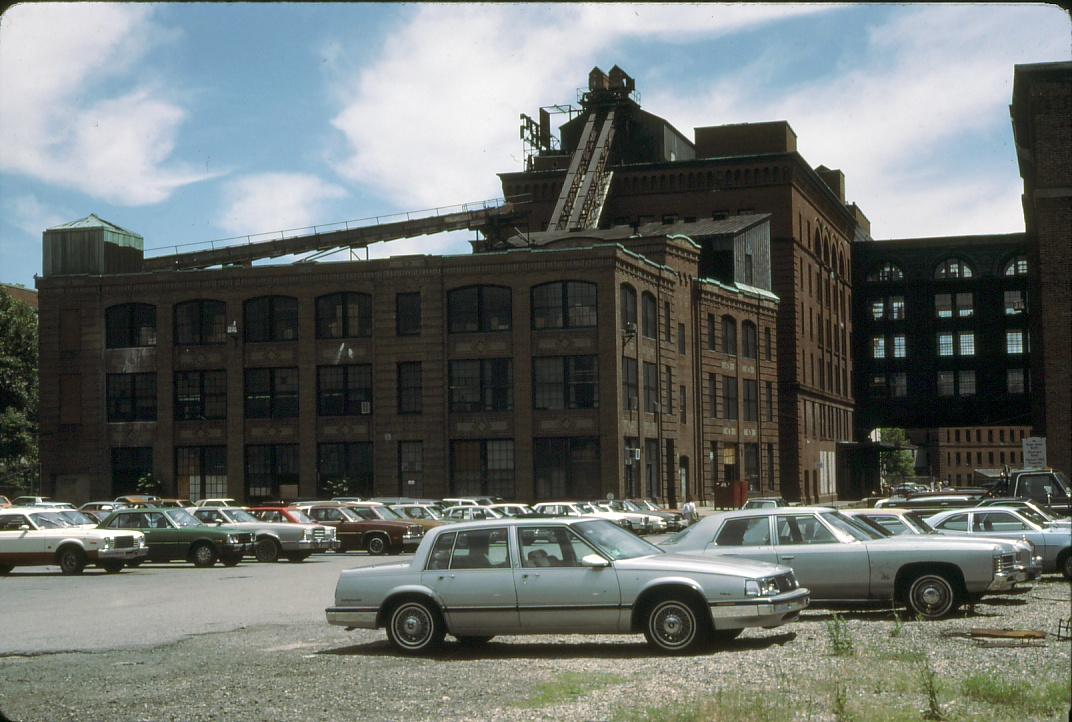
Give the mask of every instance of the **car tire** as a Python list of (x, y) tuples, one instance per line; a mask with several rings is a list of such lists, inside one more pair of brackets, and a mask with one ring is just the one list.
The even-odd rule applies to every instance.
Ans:
[(1065, 579), (1072, 580), (1072, 551), (1066, 551), (1063, 556), (1063, 560), (1061, 559), (1058, 560), (1058, 569), (1063, 575)]
[(731, 629), (713, 630), (710, 635), (711, 641), (715, 644), (724, 644), (734, 641), (744, 631), (742, 627), (735, 629)]
[(417, 655), (432, 652), (440, 646), (445, 635), (445, 627), (438, 609), (429, 601), (410, 599), (401, 602), (390, 611), (386, 627), (389, 641), (395, 648), (404, 653)]
[(217, 553), (211, 544), (203, 542), (196, 545), (191, 552), (191, 559), (195, 566), (203, 568), (212, 567), (216, 562), (218, 558)]
[(102, 563), (100, 565), (107, 573), (112, 574), (121, 572), (125, 565), (124, 561), (111, 561)]
[(936, 620), (951, 614), (959, 605), (957, 593), (952, 582), (945, 576), (939, 573), (924, 573), (914, 578), (908, 586), (906, 597), (909, 609), (916, 614), (928, 620)]
[(273, 539), (267, 537), (257, 541), (255, 548), (255, 556), (258, 562), (273, 563), (278, 561), (281, 551), (279, 544)]
[(661, 652), (669, 654), (681, 654), (693, 651), (708, 641), (710, 637), (709, 622), (695, 602), (676, 596), (659, 598), (652, 603), (643, 620), (645, 638), (650, 646)]
[(60, 549), (56, 559), (63, 575), (77, 575), (82, 573), (86, 564), (85, 554), (79, 548), (72, 546), (68, 546)]
[(456, 636), (457, 642), (461, 645), (471, 647), (481, 646), (488, 643), (494, 637), (489, 635), (490, 636)]
[(310, 553), (303, 552), (301, 553), (292, 553), (286, 555), (286, 559), (290, 562), (294, 563), (298, 563), (302, 562), (310, 556)]
[(388, 553), (388, 542), (386, 538), (381, 535), (372, 535), (366, 541), (366, 551), (371, 555), (384, 555)]

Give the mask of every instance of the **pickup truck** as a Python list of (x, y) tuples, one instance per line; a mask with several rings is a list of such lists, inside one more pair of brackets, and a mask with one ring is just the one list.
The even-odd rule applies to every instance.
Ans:
[(1051, 469), (1020, 469), (1004, 471), (990, 490), (990, 496), (1029, 499), (1041, 505), (1049, 506), (1059, 513), (1066, 516), (1072, 515), (1072, 501), (1068, 479), (1062, 472)]

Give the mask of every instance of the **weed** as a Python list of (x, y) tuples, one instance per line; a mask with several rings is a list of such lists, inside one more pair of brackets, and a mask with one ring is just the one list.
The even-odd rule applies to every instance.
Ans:
[(846, 707), (847, 703), (847, 696), (846, 689), (840, 678), (835, 678), (834, 682), (833, 697), (832, 702), (835, 719), (839, 722), (850, 720)]
[(572, 701), (592, 691), (601, 687), (626, 681), (621, 676), (610, 674), (586, 674), (567, 672), (556, 676), (550, 680), (536, 685), (531, 695), (515, 703), (515, 707), (536, 708)]
[(918, 664), (925, 660), (925, 655), (920, 651), (913, 649), (904, 649), (896, 647), (888, 646), (874, 652), (873, 656), (878, 659), (889, 661), (900, 662), (908, 664)]
[(893, 614), (894, 626), (890, 633), (890, 638), (898, 638), (902, 636), (903, 632), (904, 624), (896, 608), (894, 600), (891, 599), (891, 610)]
[(936, 672), (929, 663), (929, 660), (924, 659), (920, 666), (920, 673), (925, 694), (927, 695), (928, 706), (923, 715), (924, 720), (937, 721), (944, 720), (944, 718), (938, 698), (939, 690), (939, 685)]
[(710, 722), (714, 721), (753, 722), (782, 722), (793, 717), (799, 710), (799, 703), (792, 700), (786, 694), (767, 691), (757, 691), (719, 690), (714, 697), (673, 707), (653, 707), (638, 711), (631, 709), (622, 710), (614, 718), (616, 722)]
[(833, 613), (830, 620), (826, 622), (826, 627), (833, 655), (836, 656), (851, 656), (855, 653), (853, 639), (847, 623), (839, 614)]
[(1055, 712), (1069, 704), (1069, 688), (1067, 682), (1055, 680), (1044, 680), (1038, 683), (1011, 680), (998, 677), (979, 675), (971, 675), (963, 680), (962, 689), (966, 697), (987, 704), (1008, 708), (1010, 712), (1017, 712), (1019, 717), (1037, 716)]

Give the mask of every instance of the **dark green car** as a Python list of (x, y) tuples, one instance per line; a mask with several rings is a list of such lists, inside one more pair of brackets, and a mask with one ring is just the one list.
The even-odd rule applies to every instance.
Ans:
[(223, 526), (206, 525), (182, 508), (166, 508), (147, 507), (116, 510), (101, 522), (98, 528), (136, 530), (144, 533), (149, 552), (145, 559), (128, 563), (133, 566), (144, 561), (158, 562), (176, 560), (188, 561), (199, 567), (212, 567), (218, 559), (226, 566), (233, 566), (239, 563), (243, 555), (253, 554), (253, 537), (251, 532)]

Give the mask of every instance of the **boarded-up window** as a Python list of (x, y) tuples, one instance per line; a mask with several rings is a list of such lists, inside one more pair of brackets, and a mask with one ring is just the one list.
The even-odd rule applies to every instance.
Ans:
[(75, 308), (71, 309), (62, 309), (60, 313), (60, 351), (75, 351), (80, 349), (81, 341), (81, 326), (80, 309)]
[(60, 425), (81, 424), (81, 376), (77, 374), (61, 374), (60, 379)]

